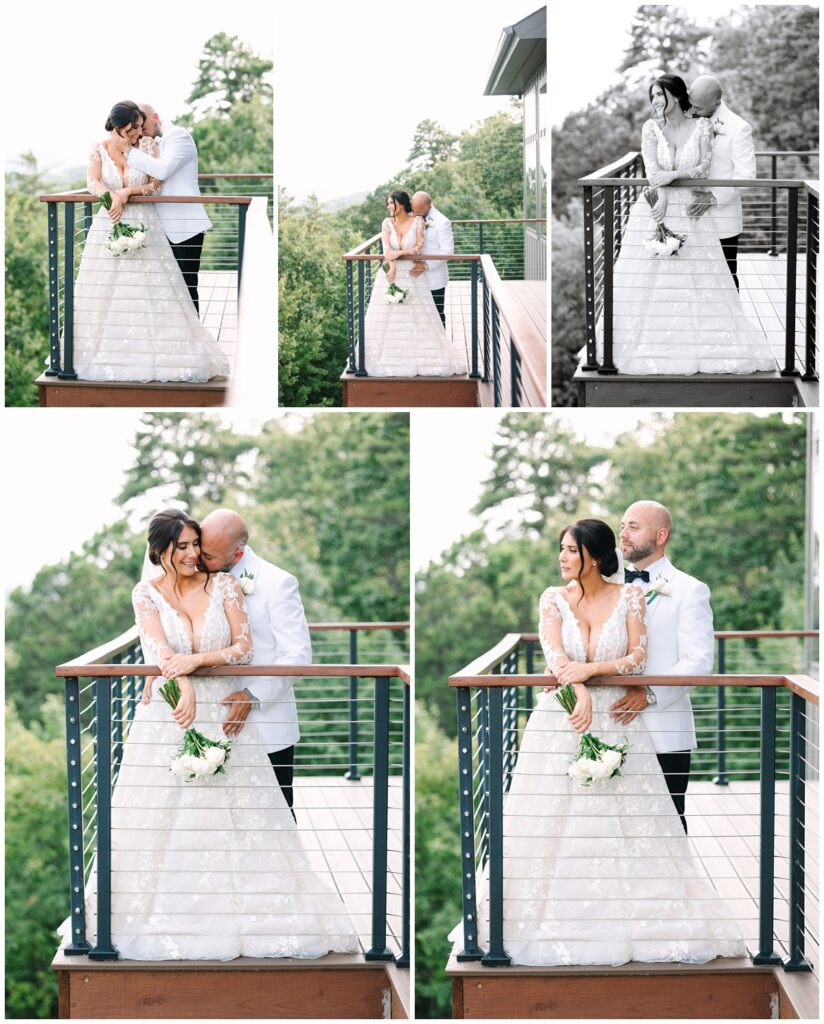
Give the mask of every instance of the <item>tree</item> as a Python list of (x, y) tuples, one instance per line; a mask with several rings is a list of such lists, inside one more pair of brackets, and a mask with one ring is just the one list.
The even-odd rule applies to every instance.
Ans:
[(640, 5), (634, 17), (630, 32), (631, 39), (618, 70), (623, 72), (633, 70), (645, 65), (664, 72), (687, 68), (706, 57), (706, 46), (712, 31), (707, 27), (698, 25), (688, 15), (684, 8), (667, 5)]
[(204, 45), (204, 52), (198, 64), (198, 76), (186, 103), (198, 106), (203, 112), (221, 115), (225, 118), (236, 104), (260, 98), (271, 103), (273, 92), (271, 84), (264, 79), (273, 70), (273, 63), (256, 54), (236, 37), (222, 32), (211, 37)]
[(448, 132), (438, 123), (429, 119), (425, 119), (416, 127), (410, 152), (408, 158), (408, 166), (421, 170), (427, 170), (450, 157), (458, 137)]

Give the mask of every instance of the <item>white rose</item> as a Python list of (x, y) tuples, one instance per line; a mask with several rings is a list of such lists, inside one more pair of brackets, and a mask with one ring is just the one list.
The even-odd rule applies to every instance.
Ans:
[(255, 589), (255, 584), (254, 579), (247, 577), (241, 577), (239, 581), (241, 589), (244, 595), (249, 596), (253, 594)]
[(117, 247), (117, 251), (122, 254), (128, 251), (130, 247), (130, 239), (122, 235), (116, 242)]
[(591, 766), (590, 770), (591, 776), (594, 781), (605, 781), (611, 777), (612, 773), (612, 769), (600, 759), (590, 762)]
[(575, 781), (582, 782), (588, 781), (590, 777), (589, 765), (593, 763), (583, 757), (572, 762), (567, 773), (569, 777)]
[(191, 755), (187, 754), (183, 754), (179, 758), (172, 762), (171, 771), (177, 776), (183, 779), (187, 779), (192, 774), (193, 770), (192, 763), (193, 759)]
[(601, 753), (601, 762), (608, 767), (611, 772), (620, 767), (622, 760), (622, 756), (620, 752), (615, 750), (606, 750)]
[(202, 778), (213, 774), (213, 768), (209, 761), (204, 757), (192, 757), (192, 770), (197, 778)]
[(224, 763), (226, 755), (226, 751), (221, 747), (216, 747), (212, 746), (207, 748), (204, 755), (205, 759), (213, 768), (213, 769), (218, 767)]

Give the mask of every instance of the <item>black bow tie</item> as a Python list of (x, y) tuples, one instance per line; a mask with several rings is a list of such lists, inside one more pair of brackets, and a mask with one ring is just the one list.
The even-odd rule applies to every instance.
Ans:
[(636, 580), (640, 580), (644, 582), (650, 582), (650, 577), (648, 571), (644, 570), (638, 571), (630, 569), (624, 569), (625, 583), (630, 583)]

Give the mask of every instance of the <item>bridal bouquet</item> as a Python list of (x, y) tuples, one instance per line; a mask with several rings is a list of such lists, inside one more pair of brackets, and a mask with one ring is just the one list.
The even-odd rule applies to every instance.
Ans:
[[(230, 741), (213, 741), (197, 730), (189, 728), (184, 731), (184, 741), (181, 750), (170, 766), (171, 772), (185, 781), (208, 777), (220, 773), (225, 773), (225, 765), (229, 757), (232, 745)], [(176, 708), (180, 697), (180, 690), (176, 679), (169, 679), (164, 686), (159, 688), (159, 693), (172, 709)]]
[[(677, 233), (668, 228), (665, 223), (657, 224), (654, 234), (644, 241), (644, 249), (654, 256), (672, 256), (676, 255), (686, 240), (687, 235)], [(657, 204), (659, 197), (658, 190), (649, 186), (643, 189), (642, 194), (652, 209)]]
[[(606, 782), (620, 773), (629, 749), (629, 744), (614, 745), (608, 744), (590, 733), (583, 733), (577, 753), (566, 772), (569, 777), (586, 787), (599, 782)], [(555, 693), (555, 697), (568, 714), (572, 714), (577, 702), (572, 684), (566, 684)]]
[[(107, 236), (106, 247), (114, 256), (118, 256), (135, 252), (145, 245), (148, 229), (143, 223), (135, 227), (121, 222), (116, 223)], [(111, 194), (107, 191), (100, 196), (101, 203), (107, 211), (111, 209)]]
[[(388, 285), (385, 301), (388, 304), (399, 304), (403, 302), (407, 296), (408, 290), (404, 289), (392, 282)], [(387, 274), (389, 270), (389, 263), (382, 263), (380, 266)]]

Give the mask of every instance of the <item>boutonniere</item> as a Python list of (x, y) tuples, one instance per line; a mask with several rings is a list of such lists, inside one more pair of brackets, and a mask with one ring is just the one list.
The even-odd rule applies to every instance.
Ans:
[(249, 596), (254, 593), (255, 585), (255, 576), (244, 569), (244, 570), (239, 579), (239, 584), (244, 595)]
[(645, 592), (644, 594), (647, 605), (651, 604), (654, 599), (658, 596), (671, 596), (672, 592), (669, 586), (669, 580), (659, 577), (652, 584)]
[(433, 224), (434, 223), (433, 218), (429, 217), (427, 217), (424, 222), (425, 224), (425, 230), (428, 230)]
[(718, 120), (712, 123), (712, 128), (713, 136), (715, 137), (720, 136), (726, 134), (724, 130), (724, 121)]

